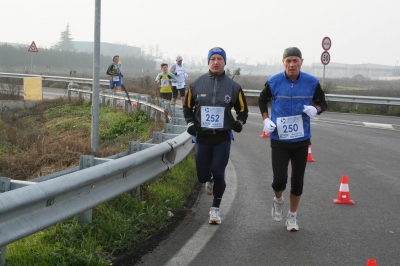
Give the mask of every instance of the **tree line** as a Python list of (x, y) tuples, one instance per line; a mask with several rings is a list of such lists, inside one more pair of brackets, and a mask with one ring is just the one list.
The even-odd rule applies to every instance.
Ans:
[[(80, 68), (81, 69), (93, 69), (93, 53), (89, 53), (54, 49), (40, 49), (39, 52), (28, 52), (28, 47), (18, 47), (7, 44), (0, 45), (0, 68), (10, 70), (23, 68), (30, 69), (32, 60), (35, 67), (43, 69), (61, 68), (74, 69)], [(123, 66), (124, 70), (132, 71), (146, 69), (154, 70), (155, 66), (155, 62), (144, 58), (143, 57), (137, 58), (133, 56), (127, 57), (123, 56)], [(107, 68), (112, 62), (112, 56), (100, 55), (100, 68)]]

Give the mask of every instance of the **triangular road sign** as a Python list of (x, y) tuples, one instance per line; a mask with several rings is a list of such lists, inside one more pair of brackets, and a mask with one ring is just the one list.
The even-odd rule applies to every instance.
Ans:
[(38, 52), (37, 46), (36, 45), (34, 41), (33, 41), (28, 49), (28, 52)]

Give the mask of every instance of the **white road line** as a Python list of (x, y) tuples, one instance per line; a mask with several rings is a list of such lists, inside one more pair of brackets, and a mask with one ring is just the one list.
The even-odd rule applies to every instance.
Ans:
[(226, 189), (223, 198), (221, 205), (221, 211), (222, 225), (209, 225), (205, 219), (205, 222), (191, 238), (165, 265), (170, 266), (190, 265), (191, 263), (202, 250), (201, 245), (205, 246), (208, 242), (218, 230), (219, 226), (223, 226), (224, 218), (230, 210), (233, 201), (236, 195), (237, 189), (237, 179), (236, 172), (230, 160), (225, 171), (226, 180), (229, 185), (229, 189)]
[(368, 127), (378, 128), (393, 129), (394, 129), (392, 125), (390, 124), (375, 123), (363, 122), (364, 125)]

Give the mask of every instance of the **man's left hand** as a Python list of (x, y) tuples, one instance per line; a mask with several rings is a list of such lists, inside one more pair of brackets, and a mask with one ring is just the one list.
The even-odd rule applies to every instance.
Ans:
[(313, 117), (317, 114), (317, 110), (316, 107), (308, 105), (304, 105), (304, 107), (303, 112), (307, 114), (309, 117)]
[(242, 131), (243, 127), (243, 122), (240, 120), (236, 120), (234, 124), (232, 129), (236, 132), (240, 133)]

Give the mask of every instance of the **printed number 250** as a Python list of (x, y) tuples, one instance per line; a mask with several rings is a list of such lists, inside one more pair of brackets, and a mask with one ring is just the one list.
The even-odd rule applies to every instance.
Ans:
[(294, 132), (298, 131), (298, 125), (296, 124), (291, 124), (289, 125), (285, 125), (283, 126), (284, 132), (285, 133), (289, 133), (294, 131)]

